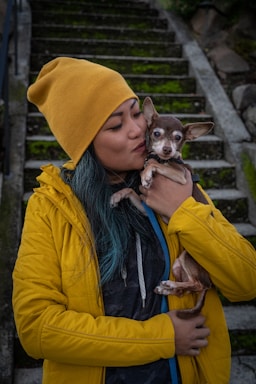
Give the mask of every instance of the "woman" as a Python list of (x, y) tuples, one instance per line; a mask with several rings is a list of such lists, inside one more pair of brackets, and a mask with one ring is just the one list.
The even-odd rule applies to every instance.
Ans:
[[(162, 278), (166, 264), (160, 243), (147, 217), (143, 215), (125, 199), (115, 208), (110, 208), (110, 196), (125, 186), (134, 188), (148, 206), (156, 212), (169, 249), (172, 264), (184, 247), (209, 272), (213, 282), (230, 301), (250, 300), (256, 296), (256, 267), (255, 250), (224, 218), (209, 200), (209, 205), (203, 205), (192, 199), (192, 181), (188, 173), (186, 185), (180, 185), (159, 175), (155, 177), (152, 187), (148, 190), (141, 188), (139, 173), (143, 166), (146, 151), (145, 142), (146, 122), (139, 108), (138, 99), (120, 74), (102, 66), (83, 60), (68, 58), (57, 58), (43, 67), (36, 81), (28, 90), (28, 97), (45, 116), (54, 135), (71, 159), (61, 170), (52, 165), (45, 166), (38, 180), (40, 185), (29, 200), (19, 252), (13, 275), (14, 284), (13, 305), (17, 329), (22, 345), (30, 356), (44, 359), (43, 384), (85, 383), (96, 384), (104, 383), (169, 384), (177, 381), (169, 364), (169, 358), (177, 357), (178, 365), (177, 374), (179, 382), (185, 384), (208, 383), (228, 384), (230, 367), (230, 347), (227, 329), (220, 301), (214, 288), (209, 291), (201, 314), (190, 320), (181, 320), (176, 315), (176, 308), (192, 307), (197, 299), (193, 294), (181, 298), (169, 297), (167, 313), (161, 313), (162, 297), (154, 293), (154, 288)], [(170, 218), (168, 225), (161, 222), (160, 214)]]

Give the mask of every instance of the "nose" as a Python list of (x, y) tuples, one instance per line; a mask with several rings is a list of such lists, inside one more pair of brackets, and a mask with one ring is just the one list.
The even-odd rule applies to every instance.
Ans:
[(140, 136), (141, 136), (142, 133), (145, 134), (146, 126), (143, 125), (145, 124), (138, 124), (138, 122), (131, 119), (130, 123), (129, 124), (129, 129), (128, 134), (129, 138), (134, 138)]
[(171, 154), (172, 150), (171, 147), (165, 146), (163, 148), (163, 152), (166, 156), (167, 155)]

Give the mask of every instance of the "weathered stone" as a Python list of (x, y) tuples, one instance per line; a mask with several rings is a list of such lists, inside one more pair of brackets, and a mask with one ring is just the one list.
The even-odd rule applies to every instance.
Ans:
[(248, 129), (248, 130), (253, 137), (254, 138), (256, 139), (256, 103), (254, 106), (250, 106), (245, 110), (243, 114), (243, 118), (245, 122), (245, 124)]
[(203, 46), (205, 46), (213, 40), (219, 39), (219, 33), (222, 29), (224, 24), (224, 19), (215, 9), (211, 9), (199, 8), (192, 18), (190, 22), (192, 28), (198, 36), (197, 36), (200, 40)]
[(252, 105), (256, 105), (256, 84), (247, 84), (236, 87), (233, 91), (232, 96), (234, 104), (237, 109), (242, 111), (248, 107)]
[(224, 44), (223, 44), (216, 47), (209, 51), (208, 56), (210, 60), (214, 62), (214, 66), (215, 65), (217, 70), (228, 74), (236, 73), (240, 73), (249, 71), (249, 66), (245, 60), (239, 55), (234, 51)]
[(242, 15), (241, 16), (238, 22), (235, 26), (234, 28), (234, 32), (239, 35), (246, 38), (246, 37), (250, 39), (256, 39), (256, 31), (255, 27), (256, 21), (256, 17), (253, 11), (250, 15), (248, 11), (246, 14)]

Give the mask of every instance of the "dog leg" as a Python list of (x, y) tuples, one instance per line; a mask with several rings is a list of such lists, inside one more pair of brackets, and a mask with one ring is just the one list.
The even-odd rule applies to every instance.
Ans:
[(169, 165), (160, 164), (156, 162), (147, 165), (141, 174), (141, 178), (142, 186), (148, 189), (151, 185), (153, 180), (153, 176), (156, 172), (157, 173), (166, 177), (172, 180), (181, 184), (185, 184), (186, 182), (185, 171), (184, 167), (181, 166), (176, 164), (167, 164)]
[(129, 188), (125, 188), (119, 191), (118, 191), (112, 195), (110, 200), (110, 204), (112, 208), (117, 207), (120, 201), (124, 199), (129, 199), (134, 206), (141, 212), (145, 215), (146, 215), (146, 212), (139, 197), (133, 189)]
[(177, 311), (177, 316), (182, 319), (188, 319), (196, 316), (200, 314), (202, 309), (204, 305), (206, 294), (208, 289), (206, 287), (200, 294), (197, 301), (196, 305), (192, 308), (182, 309)]
[(168, 295), (183, 296), (185, 293), (190, 292), (198, 292), (202, 291), (204, 287), (203, 286), (199, 281), (191, 281), (181, 282), (175, 281), (168, 280), (164, 281), (161, 281), (159, 285), (154, 289), (155, 293), (163, 295)]

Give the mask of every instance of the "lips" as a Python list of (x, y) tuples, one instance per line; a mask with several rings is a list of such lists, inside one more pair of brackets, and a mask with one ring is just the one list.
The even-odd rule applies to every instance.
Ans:
[(144, 141), (139, 144), (139, 145), (135, 147), (133, 151), (142, 151), (146, 150), (146, 144), (145, 139)]

